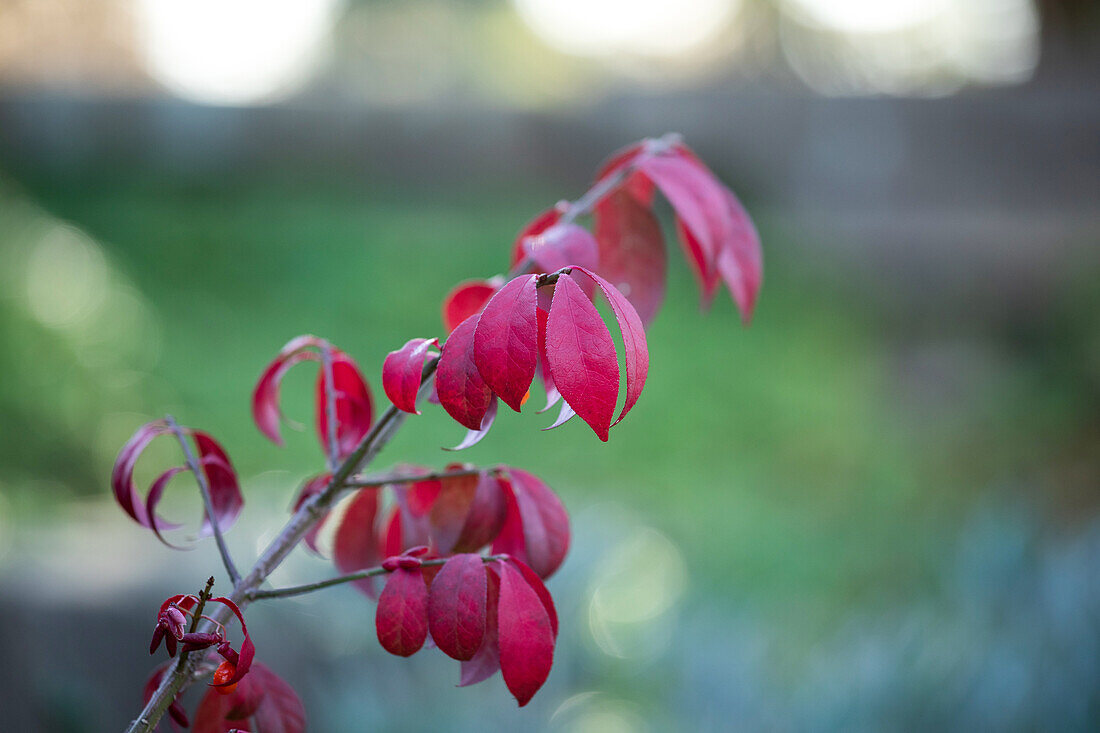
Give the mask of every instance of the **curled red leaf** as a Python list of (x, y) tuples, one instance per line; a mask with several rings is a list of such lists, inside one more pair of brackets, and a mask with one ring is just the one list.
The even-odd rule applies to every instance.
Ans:
[(431, 635), (439, 649), (452, 658), (464, 661), (472, 659), (482, 645), (485, 633), (487, 597), (487, 583), (484, 562), (478, 554), (460, 554), (451, 557), (433, 579), (428, 598), (428, 619)]
[[(337, 449), (337, 460), (342, 460), (351, 454), (371, 428), (373, 414), (370, 390), (357, 365), (352, 358), (343, 352), (332, 349), (332, 369), (335, 388)], [(322, 448), (327, 452), (329, 444), (328, 410), (325, 368), (319, 370), (316, 391), (316, 423)]]
[(442, 406), (456, 421), (471, 430), (480, 430), (484, 418), (490, 407), (492, 392), (478, 371), (474, 359), (474, 335), (479, 315), (472, 315), (456, 327), (443, 346), (436, 373), (437, 395)]
[[(224, 531), (235, 522), (243, 506), (243, 499), (236, 474), (225, 451), (220, 444), (207, 433), (196, 430), (190, 431), (199, 453), (199, 462), (207, 481), (215, 516), (213, 521), (217, 521), (219, 528)], [(205, 517), (199, 535), (209, 535), (213, 532), (212, 518)]]
[(502, 287), (487, 303), (475, 326), (473, 358), (479, 373), (490, 389), (515, 411), (519, 411), (534, 377), (538, 359), (538, 335), (536, 281), (535, 275), (525, 275), (513, 279)]
[(420, 570), (399, 567), (390, 573), (379, 599), (376, 614), (376, 630), (380, 645), (390, 653), (399, 656), (411, 656), (423, 646), (428, 632), (427, 616), (428, 590)]
[(247, 626), (240, 608), (231, 599), (219, 596), (211, 598), (209, 602), (225, 605), (235, 615), (241, 626), (243, 640), (237, 653), (238, 659), (234, 662), (235, 666), (234, 674), (228, 679), (212, 687), (228, 687), (242, 680), (250, 671), (255, 654), (255, 648), (249, 634)]
[(280, 431), (280, 424), (282, 416), (279, 406), (279, 386), (284, 375), (294, 365), (305, 360), (316, 360), (316, 354), (306, 349), (311, 347), (320, 348), (324, 341), (312, 335), (303, 335), (290, 340), (280, 351), (272, 362), (265, 368), (254, 389), (252, 399), (252, 409), (254, 421), (261, 432), (277, 445), (282, 446), (283, 442)]
[(429, 349), (433, 346), (438, 347), (438, 341), (434, 339), (415, 338), (410, 340), (400, 349), (390, 352), (384, 360), (382, 374), (384, 391), (395, 407), (403, 411), (415, 414), (420, 414), (416, 407), (416, 399), (420, 388), (424, 364), (429, 354)]
[(558, 278), (546, 328), (546, 356), (556, 388), (566, 402), (595, 432), (602, 441), (608, 441), (608, 431), (613, 420), (619, 385), (619, 370), (614, 342), (598, 311), (574, 280), (566, 273)]
[(301, 701), (289, 685), (263, 664), (256, 662), (248, 679), (242, 680), (233, 693), (223, 694), (211, 689), (203, 698), (196, 713), (193, 733), (224, 733), (235, 729), (243, 731), (250, 730), (249, 718), (255, 722), (256, 729), (265, 733), (304, 733), (306, 724), (305, 711)]

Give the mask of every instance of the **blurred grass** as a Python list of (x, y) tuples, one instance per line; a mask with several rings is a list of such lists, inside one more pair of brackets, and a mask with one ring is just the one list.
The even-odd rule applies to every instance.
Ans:
[[(692, 579), (717, 599), (758, 606), (806, 634), (852, 605), (932, 590), (947, 538), (953, 536), (962, 505), (1013, 474), (1027, 455), (1048, 456), (1051, 446), (1078, 429), (1082, 407), (1045, 377), (1041, 364), (1003, 352), (1003, 344), (944, 327), (932, 337), (900, 334), (889, 310), (869, 301), (844, 267), (772, 216), (760, 216), (766, 255), (766, 282), (755, 323), (745, 330), (724, 295), (710, 314), (701, 314), (688, 270), (673, 248), (669, 296), (649, 335), (653, 362), (643, 400), (605, 446), (578, 420), (553, 432), (539, 432), (551, 417), (504, 413), (488, 440), (458, 456), (438, 449), (458, 442), (463, 430), (435, 408), (412, 420), (378, 463), (513, 462), (545, 477), (574, 509), (598, 502), (617, 501), (669, 535), (688, 559)], [(142, 419), (169, 412), (220, 437), (244, 477), (277, 468), (298, 477), (319, 469), (322, 459), (311, 430), (290, 434), (284, 451), (264, 441), (249, 420), (249, 392), (267, 360), (292, 336), (309, 331), (330, 339), (357, 359), (375, 388), (376, 408), (385, 405), (377, 374), (383, 356), (408, 338), (440, 334), (440, 298), (456, 281), (502, 271), (516, 229), (561, 193), (473, 184), (466, 191), (356, 189), (254, 181), (242, 186), (175, 187), (108, 178), (95, 187), (28, 183), (34, 198), (55, 215), (76, 224), (102, 245), (110, 263), (141, 293), (159, 327), (147, 345), (157, 356), (141, 363), (124, 400), (86, 408), (119, 413), (105, 423), (68, 426), (60, 442), (51, 423), (50, 388), (9, 379), (0, 392), (10, 406), (30, 389), (46, 395), (40, 415), (27, 415), (3, 429), (10, 486), (21, 506), (53, 501), (35, 481), (48, 476), (81, 493), (104, 493), (112, 453)], [(954, 338), (968, 345), (961, 360), (975, 371), (943, 385), (911, 378), (914, 357), (946, 342), (951, 363)], [(35, 342), (51, 336), (8, 309), (3, 321), (13, 373), (36, 374), (26, 361), (51, 352)], [(300, 366), (283, 385), (285, 412), (309, 423), (312, 370)], [(40, 366), (61, 389), (73, 389), (63, 358), (55, 353)], [(61, 476), (50, 467), (54, 456), (85, 456)], [(287, 504), (295, 489), (289, 482), (283, 491), (246, 500)], [(10, 448), (33, 422), (31, 449)], [(39, 486), (37, 497), (18, 485)]]

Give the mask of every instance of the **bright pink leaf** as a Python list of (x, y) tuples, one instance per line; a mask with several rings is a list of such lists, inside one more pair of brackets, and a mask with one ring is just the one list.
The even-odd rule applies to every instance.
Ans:
[[(351, 357), (336, 349), (332, 349), (332, 369), (335, 388), (337, 451), (337, 460), (342, 460), (352, 453), (369, 430), (372, 422), (372, 403), (370, 391), (357, 365)], [(325, 370), (323, 366), (319, 371), (316, 390), (316, 423), (322, 448), (327, 453), (329, 449), (328, 408)]]
[(751, 320), (763, 276), (761, 243), (756, 229), (750, 217), (731, 190), (725, 192), (734, 226), (732, 240), (719, 252), (717, 267), (742, 315), (743, 322), (747, 325)]
[(390, 573), (379, 599), (376, 615), (377, 636), (382, 647), (392, 654), (399, 656), (411, 656), (423, 646), (428, 632), (427, 615), (428, 589), (419, 569), (407, 569), (399, 567)]
[[(525, 249), (525, 241), (529, 238), (539, 235), (555, 224), (561, 217), (569, 202), (561, 201), (553, 207), (542, 212), (524, 226), (515, 239), (512, 252), (511, 267), (515, 267), (525, 259), (528, 255)], [(529, 270), (538, 268), (528, 268)]]
[(524, 250), (528, 257), (535, 262), (542, 272), (551, 272), (573, 264), (580, 265), (592, 268), (596, 267), (599, 259), (599, 248), (596, 240), (588, 230), (576, 224), (556, 224), (537, 236), (526, 237), (523, 244)]
[(541, 413), (548, 410), (561, 399), (560, 395), (555, 386), (547, 364), (545, 344), (545, 334), (551, 294), (547, 292), (548, 288), (542, 288), (538, 294), (541, 302), (547, 296), (545, 309), (540, 302), (537, 311), (538, 338), (539, 354), (539, 373), (544, 385), (544, 389), (546, 396), (546, 405), (536, 412)]
[[(378, 565), (382, 558), (380, 551), (380, 541), (375, 529), (378, 509), (378, 489), (364, 488), (350, 501), (335, 534), (333, 549), (333, 560), (340, 573), (348, 573)], [(375, 597), (376, 593), (373, 577), (354, 581), (355, 586), (370, 597)]]
[(508, 501), (507, 514), (504, 526), (492, 547), (493, 553), (506, 553), (514, 556), (524, 562), (543, 578), (549, 577), (562, 563), (568, 551), (570, 543), (570, 531), (568, 514), (557, 495), (537, 477), (523, 470), (510, 467), (508, 471), (509, 481), (505, 483), (505, 496)]
[(474, 362), (474, 334), (478, 320), (478, 314), (466, 319), (451, 333), (443, 347), (436, 373), (437, 393), (441, 404), (451, 417), (470, 430), (481, 430), (482, 421), (489, 409), (492, 392), (481, 376)]
[(499, 290), (486, 305), (479, 318), (474, 331), (474, 362), (485, 383), (507, 404), (518, 412), (533, 380), (538, 359), (537, 314), (535, 275), (525, 275), (513, 279)]
[(579, 416), (589, 424), (602, 441), (606, 441), (614, 415), (619, 385), (619, 370), (614, 342), (599, 313), (574, 280), (566, 273), (557, 280), (555, 292), (546, 327), (546, 344), (547, 358), (554, 383), (562, 397)]
[(594, 214), (594, 232), (599, 245), (599, 272), (628, 298), (638, 312), (643, 323), (647, 324), (653, 320), (664, 298), (667, 266), (664, 242), (659, 223), (647, 205), (640, 202), (626, 190), (619, 189), (605, 198), (596, 206)]
[(384, 360), (382, 374), (383, 388), (387, 396), (398, 409), (409, 413), (420, 414), (416, 407), (416, 399), (420, 387), (424, 364), (432, 346), (438, 347), (438, 340), (417, 338), (408, 341), (401, 349), (390, 352)]
[(539, 575), (531, 568), (517, 558), (511, 556), (506, 562), (512, 564), (520, 573), (531, 588), (535, 591), (543, 605), (550, 621), (553, 634), (556, 639), (558, 632), (558, 617), (552, 597)]
[(474, 554), (460, 554), (452, 557), (445, 563), (432, 582), (428, 602), (428, 619), (431, 635), (439, 649), (452, 658), (464, 661), (472, 659), (482, 645), (485, 633), (487, 596), (486, 571), (481, 556)]
[(642, 321), (631, 302), (604, 278), (584, 268), (576, 268), (589, 276), (599, 287), (611, 306), (617, 320), (624, 346), (624, 357), (626, 377), (626, 396), (624, 405), (615, 423), (619, 423), (636, 403), (641, 394), (648, 374), (649, 356), (644, 326)]
[(501, 670), (506, 684), (521, 707), (527, 704), (548, 677), (553, 661), (555, 635), (547, 612), (538, 594), (528, 583), (521, 573), (511, 563), (499, 563), (500, 581), (500, 592), (498, 612), (498, 627)]
[(461, 283), (452, 290), (446, 297), (443, 304), (443, 320), (447, 333), (451, 332), (467, 318), (480, 312), (485, 305), (502, 283), (497, 277), (489, 280), (472, 280)]
[(459, 686), (466, 686), (479, 683), (492, 676), (500, 667), (500, 655), (498, 631), (498, 613), (500, 590), (500, 576), (492, 566), (497, 564), (486, 565), (487, 594), (485, 632), (481, 646), (471, 660), (461, 662)]

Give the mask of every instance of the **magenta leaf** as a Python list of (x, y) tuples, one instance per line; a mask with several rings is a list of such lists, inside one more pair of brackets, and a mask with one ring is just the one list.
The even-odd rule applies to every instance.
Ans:
[(526, 705), (546, 680), (552, 667), (555, 636), (549, 616), (538, 594), (512, 563), (499, 563), (500, 583), (498, 622), (500, 665), (505, 683), (521, 707)]
[(474, 334), (479, 316), (475, 314), (469, 317), (455, 328), (443, 346), (436, 373), (437, 393), (441, 404), (451, 417), (470, 430), (481, 430), (483, 420), (490, 407), (492, 392), (480, 374), (474, 362)]
[(417, 338), (408, 341), (401, 349), (390, 352), (384, 360), (382, 374), (383, 388), (387, 396), (398, 409), (409, 413), (420, 414), (416, 407), (416, 399), (420, 387), (424, 364), (432, 346), (438, 347), (438, 340)]
[[(235, 522), (243, 506), (243, 499), (236, 474), (223, 447), (208, 434), (202, 431), (190, 430), (199, 453), (199, 462), (208, 483), (215, 516), (213, 521), (217, 521), (218, 526), (223, 532)], [(212, 517), (205, 517), (199, 536), (209, 535), (213, 532)]]
[(511, 480), (505, 483), (505, 495), (508, 502), (506, 519), (504, 525), (492, 546), (493, 553), (506, 553), (514, 556), (528, 565), (543, 578), (549, 577), (562, 563), (568, 551), (571, 539), (568, 514), (557, 495), (539, 479), (526, 471), (509, 467), (508, 474)]
[(470, 660), (461, 662), (459, 686), (466, 686), (479, 683), (492, 676), (500, 667), (500, 655), (498, 631), (498, 615), (500, 588), (500, 576), (492, 566), (498, 563), (485, 566), (487, 586), (487, 597), (485, 621), (485, 631), (482, 643), (476, 654)]
[(281, 412), (279, 408), (279, 387), (281, 380), (290, 367), (304, 360), (316, 359), (316, 354), (306, 350), (310, 347), (320, 348), (324, 341), (312, 335), (303, 335), (290, 340), (280, 351), (272, 362), (268, 365), (258, 381), (252, 396), (252, 409), (254, 421), (261, 432), (277, 445), (284, 445), (280, 432)]
[(189, 470), (185, 465), (171, 468), (162, 473), (151, 485), (146, 500), (145, 514), (148, 518), (152, 529), (156, 537), (164, 544), (175, 549), (184, 549), (167, 541), (161, 533), (162, 529), (167, 530), (176, 528), (181, 525), (166, 522), (156, 514), (156, 509), (165, 489), (172, 478), (179, 473)]
[[(332, 369), (336, 395), (337, 459), (342, 460), (352, 453), (369, 430), (372, 422), (372, 402), (369, 388), (355, 362), (347, 354), (332, 348)], [(316, 392), (316, 423), (322, 448), (327, 454), (329, 445), (328, 410), (325, 368), (319, 370)]]
[[(547, 364), (545, 344), (546, 324), (548, 318), (549, 302), (548, 300), (545, 309), (540, 302), (537, 312), (539, 356), (539, 373), (544, 385), (544, 389), (546, 396), (546, 405), (536, 412), (541, 413), (548, 410), (562, 398), (555, 385)], [(539, 294), (540, 301), (548, 294), (545, 289), (540, 289)]]
[[(340, 573), (348, 573), (378, 565), (382, 558), (379, 538), (375, 529), (378, 509), (378, 489), (363, 488), (349, 502), (335, 534), (333, 548), (333, 560)], [(354, 586), (371, 598), (377, 596), (373, 578), (364, 578), (354, 581)]]
[(444, 300), (442, 311), (443, 320), (447, 333), (451, 332), (468, 317), (481, 312), (483, 307), (502, 284), (502, 279), (495, 278), (488, 280), (472, 280), (461, 283), (450, 292)]
[(228, 694), (221, 694), (215, 690), (209, 690), (200, 703), (196, 716), (193, 733), (224, 733), (235, 729), (243, 731), (252, 730), (249, 718), (255, 723), (255, 730), (265, 733), (304, 733), (306, 720), (304, 707), (292, 688), (263, 664), (256, 663), (250, 676), (240, 682), (236, 690)]
[(608, 432), (614, 415), (619, 385), (619, 371), (614, 342), (598, 311), (574, 280), (567, 274), (562, 274), (557, 281), (546, 328), (546, 356), (555, 385), (562, 397), (570, 406), (595, 432), (602, 441), (608, 441)]
[[(476, 473), (462, 476), (448, 477), (440, 480), (440, 489), (430, 509), (429, 518), (431, 529), (432, 544), (437, 551), (443, 554), (451, 553), (462, 533), (478, 488), (479, 477)], [(469, 468), (460, 464), (451, 464), (446, 470)]]
[(731, 241), (718, 255), (717, 268), (741, 313), (743, 321), (746, 325), (750, 322), (763, 277), (761, 244), (756, 228), (745, 210), (732, 191), (726, 190), (725, 193), (734, 227)]
[(534, 377), (538, 359), (538, 332), (535, 275), (525, 275), (513, 279), (502, 287), (487, 303), (479, 318), (474, 331), (474, 361), (479, 373), (488, 387), (515, 411), (519, 411)]
[(551, 272), (573, 264), (596, 268), (599, 257), (599, 249), (597, 241), (588, 230), (577, 224), (554, 224), (539, 235), (526, 237), (523, 242), (523, 248), (526, 255), (533, 260), (541, 271)]
[(599, 287), (611, 306), (617, 320), (623, 341), (626, 378), (626, 397), (624, 405), (615, 423), (620, 422), (639, 399), (648, 374), (649, 356), (644, 326), (633, 305), (618, 290), (602, 277), (582, 267), (576, 268), (589, 276)]
[[(552, 208), (542, 212), (526, 224), (516, 237), (513, 247), (511, 264), (513, 268), (520, 264), (528, 255), (524, 244), (529, 238), (538, 236), (558, 222), (564, 212), (568, 207), (569, 203), (565, 201), (561, 201)], [(526, 268), (531, 271), (539, 268)]]
[(427, 616), (428, 590), (420, 570), (399, 567), (390, 573), (379, 599), (376, 614), (376, 629), (379, 642), (386, 651), (398, 656), (411, 656), (423, 646), (428, 632)]
[(428, 621), (431, 635), (439, 649), (452, 658), (464, 661), (472, 659), (482, 645), (485, 633), (487, 594), (486, 572), (481, 556), (474, 554), (461, 554), (450, 557), (432, 581), (428, 601)]
[(166, 422), (159, 419), (141, 426), (120, 450), (112, 471), (111, 483), (116, 500), (128, 515), (144, 527), (151, 527), (152, 523), (146, 512), (146, 503), (140, 501), (133, 482), (133, 472), (139, 457), (146, 447), (159, 435), (171, 432)]
[(597, 270), (630, 300), (645, 325), (653, 320), (664, 298), (667, 269), (667, 261), (662, 233), (658, 221), (647, 205), (641, 202), (624, 189), (619, 189), (604, 199), (596, 206), (594, 214), (594, 232), (599, 245), (599, 265)]
[(558, 633), (558, 617), (552, 597), (539, 575), (530, 567), (515, 557), (509, 557), (506, 562), (512, 564), (520, 573), (531, 588), (535, 591), (543, 605), (549, 619), (555, 639)]
[(500, 479), (492, 473), (484, 471), (478, 474), (476, 489), (468, 510), (461, 532), (452, 549), (455, 552), (472, 552), (490, 543), (500, 532), (507, 516), (507, 501)]
[(491, 398), (488, 409), (482, 419), (481, 426), (478, 430), (468, 430), (464, 438), (459, 444), (452, 448), (444, 448), (444, 450), (451, 451), (457, 451), (469, 448), (479, 443), (489, 432), (495, 420), (497, 413), (497, 400), (494, 394)]

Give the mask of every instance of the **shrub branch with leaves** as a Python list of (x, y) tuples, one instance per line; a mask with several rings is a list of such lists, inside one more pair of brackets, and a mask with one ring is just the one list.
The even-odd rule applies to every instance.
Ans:
[[(168, 597), (157, 611), (150, 653), (165, 649), (170, 658), (153, 671), (145, 687), (145, 707), (127, 731), (152, 731), (167, 712), (172, 725), (202, 733), (255, 730), (304, 731), (305, 711), (293, 689), (259, 661), (242, 611), (250, 602), (294, 596), (348, 583), (377, 602), (376, 631), (381, 647), (398, 656), (412, 656), (429, 642), (460, 663), (460, 685), (475, 684), (499, 672), (521, 707), (532, 698), (550, 674), (558, 628), (555, 606), (544, 582), (562, 564), (570, 544), (569, 518), (558, 496), (537, 476), (514, 466), (477, 467), (456, 462), (440, 470), (402, 464), (381, 475), (362, 473), (422, 402), (437, 404), (468, 431), (453, 451), (471, 447), (489, 434), (501, 401), (518, 413), (538, 378), (545, 396), (544, 412), (561, 403), (550, 430), (579, 415), (603, 442), (641, 397), (650, 361), (645, 329), (663, 301), (666, 275), (665, 244), (653, 207), (658, 190), (673, 207), (678, 238), (708, 306), (722, 282), (748, 324), (762, 280), (761, 244), (751, 220), (735, 197), (675, 134), (639, 142), (616, 153), (599, 171), (591, 189), (575, 202), (561, 202), (533, 219), (515, 239), (508, 276), (460, 283), (443, 301), (444, 338), (414, 338), (387, 356), (382, 366), (382, 388), (392, 404), (376, 418), (370, 388), (353, 358), (323, 339), (306, 335), (289, 341), (262, 374), (252, 396), (252, 414), (260, 432), (281, 446), (279, 385), (287, 370), (304, 361), (318, 362), (315, 427), (325, 456), (325, 471), (304, 483), (288, 523), (242, 577), (223, 538), (244, 507), (238, 477), (224, 448), (208, 433), (178, 424), (171, 416), (141, 426), (121, 450), (112, 473), (112, 489), (122, 510), (171, 548), (167, 534), (181, 527), (157, 514), (168, 483), (181, 472), (193, 475), (205, 508), (197, 536), (214, 536), (232, 590), (226, 596), (213, 595), (214, 577), (198, 592)], [(318, 532), (331, 521), (332, 561), (340, 575), (295, 587), (263, 588), (268, 577), (299, 543), (318, 555)], [(133, 473), (144, 448), (159, 436), (172, 436), (182, 449), (184, 464), (163, 470), (143, 495), (135, 489)], [(209, 676), (208, 688), (191, 721), (178, 698), (186, 687)], [(620, 376), (618, 346), (595, 304), (597, 292), (609, 305), (618, 328), (626, 379)], [(575, 222), (588, 214), (594, 219), (591, 232)], [(346, 497), (342, 513), (331, 512)]]

